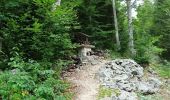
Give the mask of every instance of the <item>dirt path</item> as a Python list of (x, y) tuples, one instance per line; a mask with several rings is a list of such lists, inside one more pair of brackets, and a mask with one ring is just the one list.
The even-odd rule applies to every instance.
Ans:
[(99, 82), (98, 81), (95, 77), (95, 75), (98, 71), (100, 67), (104, 65), (107, 61), (105, 60), (101, 60), (99, 63), (99, 64), (92, 66), (93, 65), (87, 66), (81, 66), (84, 67), (80, 70), (78, 70), (69, 74), (66, 78), (68, 81), (72, 83), (74, 88), (73, 91), (75, 94), (75, 96), (73, 100), (96, 100), (97, 98), (98, 90), (99, 86)]

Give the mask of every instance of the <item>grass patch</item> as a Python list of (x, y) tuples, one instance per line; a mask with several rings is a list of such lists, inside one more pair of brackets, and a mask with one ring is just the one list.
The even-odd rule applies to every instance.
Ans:
[(156, 65), (155, 68), (155, 69), (161, 77), (166, 78), (170, 78), (170, 62), (166, 62), (168, 63)]
[(113, 59), (121, 58), (121, 57), (120, 53), (113, 51), (111, 51), (110, 54), (110, 58)]
[(99, 100), (106, 97), (111, 97), (112, 93), (114, 92), (113, 89), (108, 88), (101, 86), (99, 88), (98, 100)]

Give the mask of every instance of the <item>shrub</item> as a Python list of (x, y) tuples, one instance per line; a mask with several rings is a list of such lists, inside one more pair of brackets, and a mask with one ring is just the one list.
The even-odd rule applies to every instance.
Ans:
[(164, 51), (163, 49), (156, 46), (155, 45), (156, 41), (157, 43), (160, 37), (151, 37), (148, 33), (147, 38), (148, 38), (147, 40), (142, 38), (146, 38), (146, 36), (143, 36), (139, 38), (138, 39), (136, 42), (137, 53), (135, 58), (134, 59), (139, 63), (149, 63), (153, 61), (153, 60), (157, 60), (154, 58), (159, 55)]
[(170, 78), (170, 62), (165, 61), (164, 63), (158, 64), (154, 67), (160, 76), (166, 78)]
[(73, 53), (75, 46), (72, 44), (69, 33), (70, 33), (70, 28), (72, 23), (76, 23), (76, 15), (73, 9), (75, 5), (72, 5), (72, 2), (64, 0), (62, 3), (62, 6), (58, 7), (54, 10), (52, 10), (53, 5), (57, 0), (1, 0), (0, 3), (0, 31), (1, 35), (0, 35), (3, 39), (2, 52), (0, 55), (0, 67), (3, 71), (0, 74), (0, 96), (2, 99), (15, 100), (53, 100), (59, 98), (63, 100), (69, 98), (69, 95), (66, 95), (65, 91), (69, 85), (64, 82), (60, 80), (60, 74), (63, 68), (68, 64), (68, 60), (64, 60)]
[(50, 100), (54, 100), (55, 98), (59, 98), (59, 97), (64, 99), (69, 98), (64, 96), (63, 94), (68, 87), (69, 85), (58, 78), (54, 77), (55, 73), (55, 70), (50, 70), (42, 67), (38, 62), (31, 60), (28, 62), (23, 61), (21, 57), (17, 56), (10, 59), (9, 65), (11, 69), (12, 70), (5, 71), (0, 73), (0, 95), (2, 98), (3, 99), (18, 100), (27, 99), (29, 100), (30, 98), (34, 100), (39, 99)]

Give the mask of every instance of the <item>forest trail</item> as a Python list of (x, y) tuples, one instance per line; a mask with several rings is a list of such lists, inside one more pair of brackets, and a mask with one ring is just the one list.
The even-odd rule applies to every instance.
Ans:
[(97, 98), (98, 91), (99, 87), (99, 81), (95, 78), (96, 74), (101, 66), (102, 66), (108, 61), (106, 60), (101, 60), (98, 64), (94, 65), (90, 65), (82, 66), (81, 65), (82, 69), (79, 69), (74, 72), (70, 73), (70, 75), (67, 75), (66, 80), (72, 83), (74, 88), (73, 88), (72, 92), (76, 93), (75, 94), (75, 98), (74, 96), (73, 100), (96, 100)]

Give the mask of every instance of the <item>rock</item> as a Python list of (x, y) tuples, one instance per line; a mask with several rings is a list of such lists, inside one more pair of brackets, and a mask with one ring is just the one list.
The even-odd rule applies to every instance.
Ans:
[(143, 70), (143, 68), (141, 67), (133, 67), (135, 68), (131, 69), (131, 73), (132, 75), (140, 78), (144, 75)]
[(140, 91), (142, 93), (147, 95), (148, 94), (153, 94), (157, 92), (158, 90), (159, 89), (155, 88), (153, 84), (149, 84), (148, 82), (141, 82), (139, 83), (138, 84), (138, 91)]
[(170, 79), (167, 79), (165, 82), (165, 83), (170, 84)]
[(119, 98), (114, 95), (110, 96), (112, 97), (106, 97), (99, 100), (119, 100), (117, 99)]
[(148, 81), (146, 82), (139, 82), (138, 85), (138, 89), (141, 93), (146, 94), (152, 94), (156, 93), (161, 85), (162, 84), (160, 80), (156, 79), (157, 78), (150, 77)]
[[(111, 63), (111, 66), (110, 66), (112, 70), (118, 70), (116, 69), (123, 70), (123, 68), (122, 68), (116, 64), (115, 63)], [(107, 65), (107, 67), (108, 67), (108, 66)]]
[(124, 90), (128, 92), (135, 91), (136, 89), (136, 85), (135, 84), (128, 81), (121, 81), (117, 83), (118, 87), (122, 90)]
[(105, 71), (103, 72), (106, 77), (112, 78), (113, 77), (113, 73), (111, 69), (105, 69)]
[(159, 88), (162, 84), (162, 83), (159, 79), (152, 77), (151, 76), (148, 80), (149, 84), (152, 84), (154, 88)]
[(118, 97), (114, 96), (113, 97), (112, 95), (111, 100), (118, 100)]
[(113, 82), (109, 81), (102, 84), (102, 86), (104, 86), (108, 88), (113, 88), (111, 89), (117, 88), (116, 82)]
[(112, 61), (107, 63), (106, 65), (101, 68), (100, 67), (99, 74), (100, 78), (99, 78), (103, 86), (110, 88), (115, 89), (115, 88), (121, 91), (120, 94), (120, 95), (113, 93), (112, 98), (106, 99), (111, 100), (137, 100), (137, 95), (133, 92), (140, 92), (144, 94), (152, 94), (157, 92), (162, 83), (159, 79), (151, 77), (146, 81), (142, 81), (142, 78), (144, 74), (144, 70), (143, 67), (142, 67), (133, 60), (129, 59), (116, 59)]
[(100, 77), (101, 75), (104, 79), (102, 80), (106, 80), (106, 78), (111, 78), (115, 80), (126, 80), (133, 77), (142, 77), (143, 75), (143, 68), (133, 60), (127, 59), (116, 59), (108, 63), (101, 69), (99, 74), (101, 74)]
[(93, 65), (95, 65), (99, 64), (99, 61), (95, 60), (93, 61), (91, 61), (92, 66)]
[(118, 97), (118, 100), (137, 100), (137, 94), (133, 92), (120, 91), (122, 92), (121, 93)]
[(118, 81), (124, 80), (128, 80), (129, 78), (130, 77), (126, 74), (121, 74), (123, 75), (118, 75), (113, 78), (113, 80)]
[(99, 62), (98, 58), (96, 56), (92, 55), (93, 56), (86, 56), (87, 62), (92, 65), (97, 65)]
[(131, 73), (131, 70), (129, 66), (125, 66), (124, 68), (127, 73)]
[(114, 76), (114, 75), (111, 69), (109, 68), (104, 68), (100, 69), (100, 70), (98, 74), (99, 76), (99, 80), (102, 82), (111, 80)]

